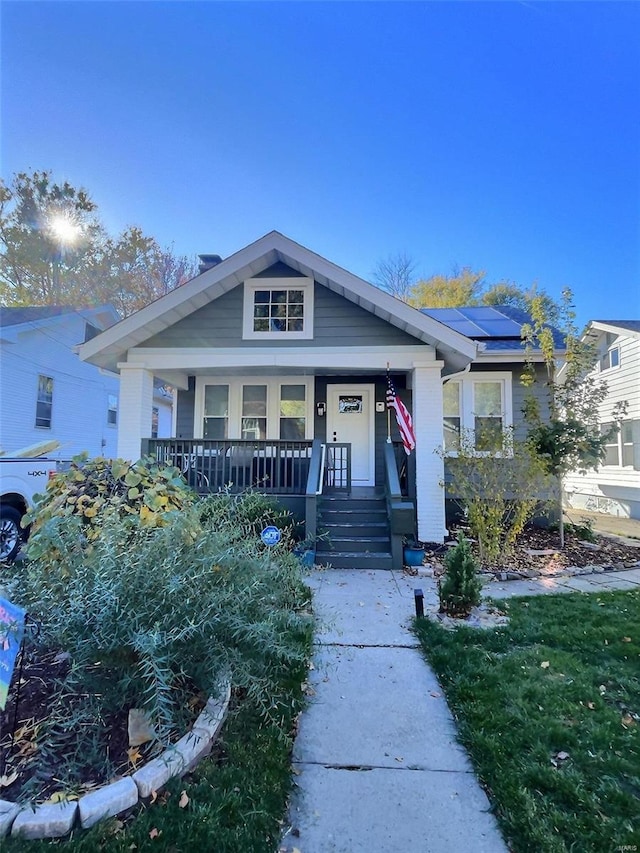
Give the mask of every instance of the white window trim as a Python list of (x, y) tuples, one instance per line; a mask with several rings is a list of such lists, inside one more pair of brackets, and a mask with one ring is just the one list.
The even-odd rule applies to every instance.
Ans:
[(242, 399), (242, 388), (246, 385), (267, 385), (267, 440), (279, 441), (280, 415), (279, 405), (280, 401), (280, 385), (306, 385), (305, 440), (312, 440), (314, 431), (314, 378), (305, 376), (281, 376), (275, 377), (253, 376), (205, 376), (196, 378), (194, 421), (194, 438), (203, 438), (203, 430), (205, 385), (229, 385), (229, 397), (228, 440), (241, 439)]
[[(598, 360), (599, 372), (602, 373), (619, 370), (621, 366), (621, 348), (619, 343), (615, 343), (603, 350)], [(616, 349), (618, 352), (618, 363), (615, 365), (611, 365), (611, 358), (610, 353)], [(609, 355), (609, 367), (602, 367), (602, 361), (608, 353)]]
[[(624, 421), (618, 422), (618, 431), (606, 446), (617, 447), (618, 457), (618, 462), (615, 464), (609, 464), (601, 463), (600, 467), (610, 470), (630, 471), (634, 470), (633, 461), (627, 465), (624, 464), (624, 448), (629, 446), (633, 448), (634, 444), (633, 440), (630, 442), (623, 441), (623, 425)], [(613, 423), (610, 421), (605, 421), (602, 425)], [(633, 423), (633, 419), (625, 419)], [(632, 438), (633, 439), (633, 431)]]
[[(503, 407), (502, 416), (503, 430), (510, 430), (513, 426), (512, 373), (508, 371), (490, 371), (484, 372), (476, 371), (449, 381), (459, 384), (460, 392), (460, 424), (461, 432), (471, 437), (475, 446), (475, 422), (474, 399), (474, 388), (476, 384), (491, 382), (500, 382), (502, 386), (502, 401)], [(457, 456), (457, 452), (452, 450), (445, 451), (447, 456)], [(488, 451), (475, 451), (478, 456), (490, 455)], [(444, 425), (443, 427), (443, 449), (444, 447)]]
[[(243, 314), (243, 340), (308, 340), (313, 339), (314, 319), (314, 280), (310, 277), (304, 277), (280, 278), (255, 278), (245, 280), (244, 285)], [(302, 290), (304, 295), (303, 314), (303, 332), (294, 332), (254, 331), (253, 326), (254, 295), (257, 290), (276, 290)]]
[[(111, 394), (109, 393), (107, 397), (107, 426), (111, 428), (117, 428), (118, 424), (118, 396), (115, 394)], [(109, 421), (109, 415), (111, 411), (115, 412), (115, 421)], [(115, 401), (115, 406), (110, 406), (112, 397)]]

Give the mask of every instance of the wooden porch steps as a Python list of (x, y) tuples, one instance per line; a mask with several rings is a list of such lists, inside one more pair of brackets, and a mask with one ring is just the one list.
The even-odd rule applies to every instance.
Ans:
[(318, 517), (318, 531), (327, 534), (327, 539), (319, 539), (316, 546), (316, 561), (321, 564), (327, 564), (334, 568), (378, 569), (390, 570), (392, 566), (391, 541), (385, 499), (371, 490), (353, 490), (351, 495), (338, 494), (325, 494), (321, 500)]

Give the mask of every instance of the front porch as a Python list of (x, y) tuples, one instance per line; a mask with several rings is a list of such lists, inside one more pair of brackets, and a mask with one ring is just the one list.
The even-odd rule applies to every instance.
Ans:
[(324, 534), (330, 534), (318, 543), (322, 553), (321, 561), (339, 567), (402, 568), (402, 537), (416, 535), (415, 497), (411, 495), (411, 459), (406, 456), (401, 442), (385, 442), (381, 454), (384, 464), (384, 483), (382, 487), (362, 487), (352, 483), (352, 446), (348, 443), (312, 441), (171, 439), (143, 439), (142, 455), (177, 466), (192, 488), (202, 495), (223, 491), (238, 492), (254, 489), (273, 496), (305, 526), (305, 537), (311, 541)]

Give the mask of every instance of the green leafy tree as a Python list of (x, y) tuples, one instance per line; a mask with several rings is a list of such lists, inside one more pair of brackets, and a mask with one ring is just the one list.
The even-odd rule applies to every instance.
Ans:
[[(564, 362), (558, 371), (557, 365), (561, 354), (549, 317), (549, 307), (542, 296), (536, 295), (530, 300), (529, 307), (531, 322), (523, 327), (522, 333), (527, 353), (525, 368), (522, 378), (523, 383), (530, 391), (525, 402), (524, 413), (528, 426), (529, 442), (556, 482), (559, 507), (561, 547), (564, 547), (564, 531), (562, 511), (562, 482), (564, 475), (571, 471), (585, 472), (596, 467), (604, 460), (607, 444), (619, 428), (617, 423), (626, 410), (626, 403), (616, 404), (609, 419), (614, 425), (609, 431), (602, 431), (600, 423), (600, 408), (607, 398), (608, 390), (606, 382), (590, 374), (596, 359), (593, 346), (579, 336), (575, 323), (575, 313), (571, 290), (564, 289), (558, 313), (564, 344)], [(537, 350), (541, 351), (547, 371), (546, 388), (548, 417), (543, 417), (539, 397), (534, 394), (535, 372), (533, 353)]]
[(49, 171), (18, 172), (9, 185), (0, 180), (0, 304), (8, 306), (37, 305), (76, 305), (112, 303), (124, 317), (190, 279), (198, 272), (195, 262), (185, 257), (176, 256), (171, 248), (162, 248), (154, 238), (146, 236), (139, 227), (132, 226), (116, 237), (109, 235), (97, 215), (97, 206), (85, 188), (76, 188), (67, 182), (57, 184)]

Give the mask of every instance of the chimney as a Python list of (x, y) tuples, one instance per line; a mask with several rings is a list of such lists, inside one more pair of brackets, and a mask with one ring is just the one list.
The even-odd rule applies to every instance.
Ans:
[(198, 256), (200, 259), (199, 270), (199, 274), (201, 274), (212, 268), (221, 262), (222, 260), (221, 256), (217, 254), (199, 254)]

